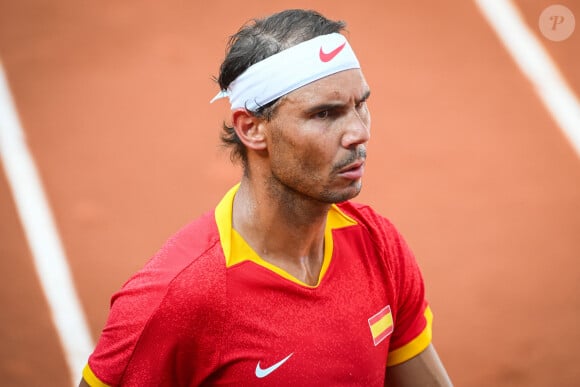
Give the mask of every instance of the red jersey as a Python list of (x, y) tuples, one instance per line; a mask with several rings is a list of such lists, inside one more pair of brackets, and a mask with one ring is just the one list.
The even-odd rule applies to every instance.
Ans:
[(109, 318), (83, 375), (90, 385), (160, 386), (232, 385), (273, 386), (295, 385), (304, 386), (383, 386), (386, 367), (406, 361), (424, 350), (431, 342), (431, 314), (424, 297), (424, 287), (419, 268), (410, 250), (392, 224), (367, 206), (347, 202), (331, 206), (326, 223), (324, 260), (318, 283), (314, 287), (303, 283), (279, 268), (261, 259), (232, 227), (232, 205), (237, 186), (229, 191), (216, 208), (182, 229), (165, 244), (160, 251), (113, 296)]

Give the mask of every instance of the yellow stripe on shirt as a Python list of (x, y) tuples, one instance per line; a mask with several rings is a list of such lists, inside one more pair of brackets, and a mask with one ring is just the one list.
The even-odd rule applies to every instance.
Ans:
[(429, 307), (427, 307), (424, 313), (427, 323), (423, 331), (414, 339), (405, 345), (388, 353), (387, 366), (393, 366), (404, 362), (419, 354), (428, 347), (432, 340), (432, 325), (433, 315)]
[(100, 381), (93, 372), (90, 368), (88, 364), (87, 364), (83, 370), (82, 374), (83, 378), (88, 385), (92, 387), (110, 387), (110, 386)]

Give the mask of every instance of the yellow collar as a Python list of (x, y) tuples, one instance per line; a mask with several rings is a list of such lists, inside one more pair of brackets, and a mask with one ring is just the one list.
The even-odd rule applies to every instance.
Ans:
[(275, 266), (264, 260), (255, 252), (232, 226), (233, 200), (239, 187), (239, 183), (229, 190), (217, 206), (215, 210), (215, 217), (220, 237), (221, 246), (224, 252), (226, 263), (226, 267), (230, 267), (239, 263), (246, 261), (251, 261), (272, 271), (283, 277), (300, 285), (308, 287), (317, 287), (329, 267), (333, 250), (332, 230), (350, 226), (357, 224), (357, 222), (342, 212), (336, 205), (332, 205), (327, 216), (324, 239), (324, 254), (322, 267), (318, 282), (315, 286), (310, 286), (297, 279), (285, 271)]

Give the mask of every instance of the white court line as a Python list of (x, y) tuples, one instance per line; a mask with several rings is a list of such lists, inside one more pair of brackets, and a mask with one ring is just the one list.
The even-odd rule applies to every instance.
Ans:
[(570, 142), (579, 157), (580, 155), (580, 103), (572, 90), (567, 84), (541, 43), (526, 25), (517, 9), (510, 0), (475, 0), (482, 13), (493, 28), (521, 70), (534, 86), (540, 98), (547, 109)]
[(51, 316), (59, 337), (69, 369), (72, 385), (78, 385), (82, 370), (93, 348), (93, 344), (89, 329), (73, 283), (65, 254), (34, 162), (27, 147), (25, 139), (2, 66), (0, 61), (0, 155), (34, 261), (35, 267), (50, 308)]

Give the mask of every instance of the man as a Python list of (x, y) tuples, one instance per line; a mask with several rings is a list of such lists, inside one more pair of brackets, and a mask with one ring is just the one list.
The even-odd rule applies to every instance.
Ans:
[(232, 146), (232, 157), (243, 162), (242, 182), (230, 190), (215, 209), (178, 232), (139, 273), (133, 276), (113, 298), (109, 319), (83, 373), (82, 385), (181, 386), (211, 385), (328, 386), (447, 386), (451, 383), (431, 343), (431, 313), (424, 296), (423, 280), (413, 255), (391, 223), (368, 207), (350, 202), (360, 191), (370, 131), (370, 116), (366, 101), (371, 93), (355, 55), (341, 31), (345, 25), (311, 11), (288, 10), (248, 24), (232, 37), (218, 80), (222, 92), (214, 99), (228, 97), (232, 108), (231, 127), (224, 125), (223, 141)]

